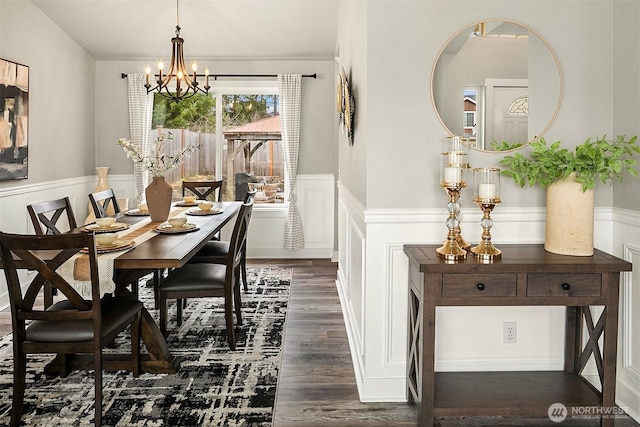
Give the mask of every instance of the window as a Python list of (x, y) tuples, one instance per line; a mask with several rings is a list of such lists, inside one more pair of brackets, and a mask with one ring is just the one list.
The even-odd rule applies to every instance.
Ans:
[(476, 122), (477, 98), (477, 91), (473, 89), (465, 89), (463, 99), (463, 129), (464, 137), (470, 137), (475, 136)]
[(174, 199), (180, 199), (182, 180), (204, 180), (223, 179), (223, 200), (242, 200), (248, 190), (256, 189), (256, 203), (284, 203), (284, 158), (281, 139), (277, 86), (275, 82), (254, 82), (248, 86), (214, 87), (208, 95), (199, 94), (177, 104), (155, 93), (154, 100), (151, 140), (155, 140), (160, 132), (171, 132), (173, 138), (164, 145), (167, 152), (172, 152), (192, 142), (201, 147), (182, 165), (165, 176), (174, 189)]

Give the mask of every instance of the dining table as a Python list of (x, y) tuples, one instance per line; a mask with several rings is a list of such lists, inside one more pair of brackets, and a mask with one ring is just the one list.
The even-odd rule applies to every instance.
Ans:
[[(118, 215), (116, 225), (126, 229), (118, 232), (118, 238), (128, 242), (122, 250), (105, 251), (100, 257), (109, 256), (113, 273), (114, 293), (134, 298), (135, 294), (128, 286), (136, 284), (139, 279), (157, 271), (181, 268), (215, 235), (236, 216), (243, 202), (215, 202), (212, 212), (207, 215), (194, 206), (178, 202), (173, 204), (168, 218), (183, 216), (188, 218), (187, 227), (171, 227), (165, 222), (152, 222), (149, 216), (134, 209)], [(142, 308), (142, 316), (141, 339), (146, 350), (141, 353), (141, 370), (145, 372), (160, 373), (176, 373), (179, 367), (179, 358), (171, 354), (165, 339), (147, 306)], [(46, 373), (63, 376), (75, 369), (91, 369), (93, 363), (90, 355), (57, 355), (45, 368)], [(129, 370), (131, 353), (106, 352), (103, 356), (103, 369), (108, 370)], [(79, 228), (76, 232), (98, 231), (95, 225), (90, 224)]]

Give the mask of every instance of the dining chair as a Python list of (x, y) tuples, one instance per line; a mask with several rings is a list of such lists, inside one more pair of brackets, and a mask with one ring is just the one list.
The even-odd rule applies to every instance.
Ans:
[[(102, 418), (102, 349), (113, 341), (127, 327), (131, 326), (131, 356), (130, 367), (135, 377), (140, 373), (140, 336), (142, 303), (134, 299), (108, 296), (101, 298), (97, 261), (97, 252), (93, 233), (71, 233), (43, 236), (0, 233), (0, 246), (9, 295), (12, 319), (14, 371), (11, 426), (19, 426), (22, 413), (26, 383), (26, 366), (28, 354), (56, 353), (62, 356), (77, 353), (93, 354), (95, 387), (95, 425), (100, 426)], [(73, 279), (61, 276), (56, 270), (65, 262), (80, 262), (74, 256), (81, 252), (81, 261), (87, 261), (89, 267), (80, 269), (85, 273), (82, 279), (91, 282), (91, 300), (84, 299), (68, 282)], [(38, 309), (34, 303), (42, 287), (49, 281), (67, 298), (57, 302), (47, 309)], [(18, 274), (19, 269), (32, 269), (35, 273), (24, 293)], [(53, 258), (45, 259), (42, 254), (58, 253)], [(60, 374), (65, 377), (68, 372), (64, 371)]]
[[(77, 228), (77, 222), (71, 206), (70, 199), (67, 197), (64, 198), (27, 205), (27, 209), (29, 213), (34, 230), (37, 235), (44, 235), (61, 234)], [(66, 219), (66, 223), (62, 225), (62, 218)]]
[(253, 199), (247, 203), (243, 203), (235, 222), (225, 264), (197, 263), (187, 264), (170, 272), (165, 280), (161, 282), (158, 289), (160, 310), (160, 329), (163, 335), (167, 335), (167, 299), (176, 299), (177, 325), (181, 326), (183, 305), (181, 300), (185, 298), (224, 297), (225, 317), (227, 339), (231, 350), (235, 350), (236, 344), (233, 319), (234, 307), (238, 325), (242, 325), (241, 306), (241, 300), (239, 282), (241, 259), (241, 249), (245, 243), (253, 206)]
[(102, 191), (91, 193), (88, 196), (96, 218), (101, 218), (114, 215), (120, 213), (120, 209), (118, 201), (113, 189), (107, 189)]
[[(224, 264), (227, 262), (228, 255), (230, 248), (230, 242), (228, 241), (210, 240), (189, 260), (189, 263), (201, 263)], [(247, 239), (245, 237), (244, 243), (241, 249), (241, 274), (244, 292), (248, 292), (248, 288), (246, 264), (246, 243)], [(243, 202), (245, 204), (253, 201), (257, 190), (248, 191)]]
[[(88, 194), (95, 218), (102, 218), (118, 214), (120, 213), (120, 204), (112, 188)], [(138, 281), (131, 283), (131, 289), (135, 297), (137, 298), (139, 294), (139, 284)], [(154, 271), (154, 280), (156, 283), (160, 280), (161, 270)]]
[(223, 180), (216, 180), (214, 181), (182, 181), (182, 196), (185, 196), (187, 190), (194, 194), (198, 199), (206, 199), (210, 195), (215, 192), (217, 192), (217, 195), (212, 196), (212, 201), (222, 202), (222, 190)]
[[(68, 196), (64, 198), (27, 205), (27, 209), (36, 235), (53, 235), (65, 233), (77, 228), (77, 222)], [(45, 309), (53, 304), (53, 296), (58, 292), (48, 282), (44, 288), (44, 303)]]

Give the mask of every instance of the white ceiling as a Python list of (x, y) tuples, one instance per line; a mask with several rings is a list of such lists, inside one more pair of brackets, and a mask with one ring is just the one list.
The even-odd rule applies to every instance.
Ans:
[[(216, 59), (332, 59), (335, 55), (339, 0), (179, 0), (181, 35), (184, 39), (185, 60)], [(168, 60), (171, 53), (171, 38), (175, 35), (176, 17), (176, 0), (30, 0), (97, 60)]]

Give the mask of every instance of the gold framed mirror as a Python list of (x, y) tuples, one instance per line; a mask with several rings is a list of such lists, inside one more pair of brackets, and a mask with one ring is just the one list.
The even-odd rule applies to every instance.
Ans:
[(471, 24), (455, 33), (445, 44), (439, 53), (433, 67), (431, 78), (431, 98), (437, 117), (451, 136), (460, 136), (464, 142), (472, 148), (483, 151), (505, 151), (519, 148), (540, 137), (549, 129), (557, 114), (562, 100), (563, 84), (561, 68), (555, 52), (539, 33), (522, 23), (501, 19), (488, 19)]

